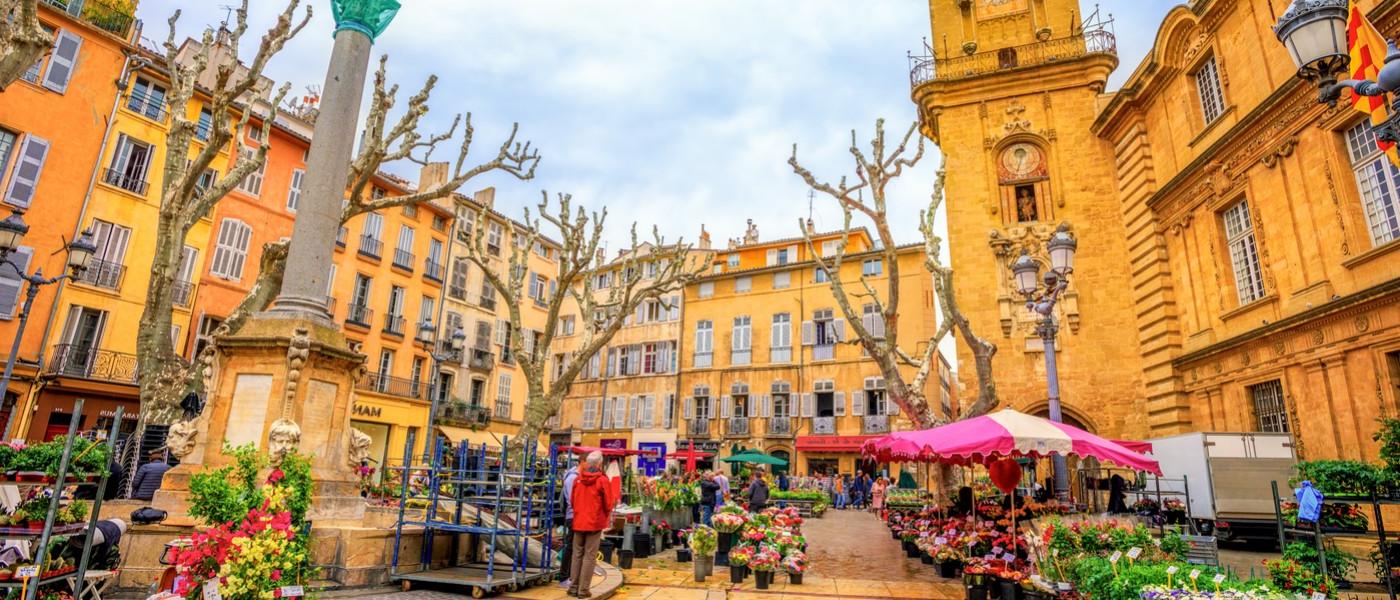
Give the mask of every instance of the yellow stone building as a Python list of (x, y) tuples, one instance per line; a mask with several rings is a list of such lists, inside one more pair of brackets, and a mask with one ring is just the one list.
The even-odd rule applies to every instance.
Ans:
[[(756, 448), (789, 460), (789, 472), (804, 475), (820, 471), (850, 473), (859, 467), (859, 446), (868, 438), (910, 426), (892, 402), (887, 402), (880, 371), (855, 340), (829, 287), (801, 237), (760, 241), (752, 224), (745, 238), (716, 253), (711, 271), (684, 289), (679, 387), (679, 430), (681, 446), (716, 452), (721, 459), (739, 448)], [(899, 249), (902, 303), (899, 335), (906, 340), (929, 340), (938, 328), (931, 279), (923, 266), (922, 245), (909, 245)], [(866, 229), (853, 230), (840, 274), (843, 282), (867, 281), (877, 290), (885, 289), (887, 270)], [(954, 400), (945, 378), (949, 371), (943, 363), (936, 379), (930, 376), (925, 391), (935, 412), (945, 416), (955, 414)], [(839, 246), (842, 233), (813, 234), (813, 244), (827, 257)], [(881, 331), (884, 324), (871, 305), (865, 307), (868, 330)], [(851, 303), (863, 306), (852, 291)]]
[[(1158, 435), (1190, 430), (1293, 432), (1300, 457), (1374, 459), (1376, 418), (1400, 410), (1400, 195), (1396, 170), (1376, 149), (1370, 125), (1344, 101), (1335, 110), (1317, 103), (1315, 87), (1296, 78), (1293, 64), (1270, 28), (1276, 17), (1258, 5), (1233, 2), (1198, 2), (1172, 9), (1159, 27), (1152, 50), (1096, 118), (1091, 131), (1116, 150), (1113, 163), (1129, 252), (1151, 432)], [(1400, 29), (1400, 1), (1360, 2), (1383, 33), (1393, 37)]]
[[(1139, 350), (1132, 336), (1140, 321), (1132, 284), (1113, 159), (1115, 146), (1091, 131), (1108, 76), (1117, 64), (1113, 34), (1106, 28), (1080, 22), (1084, 17), (1076, 0), (930, 0), (933, 40), (911, 66), (912, 96), (920, 111), (922, 133), (940, 144), (947, 162), (947, 211), (951, 263), (957, 270), (957, 301), (979, 335), (997, 344), (994, 371), (1002, 404), (1029, 413), (1047, 414), (1044, 346), (1035, 331), (1036, 318), (1015, 290), (1009, 265), (1024, 251), (1047, 266), (1046, 241), (1060, 223), (1068, 223), (1078, 240), (1075, 271), (1055, 313), (1061, 327), (1057, 341), (1060, 386), (1066, 420), (1108, 437), (1137, 438), (1149, 432), (1143, 401), (1143, 375), (1139, 369), (1121, 367), (1138, 363)], [(964, 389), (977, 389), (974, 369), (960, 371)], [(959, 364), (972, 365), (972, 354), (960, 344)]]
[[(90, 266), (81, 277), (65, 286), (52, 314), (51, 353), (40, 385), (17, 431), (29, 439), (44, 439), (66, 430), (74, 398), (84, 398), (89, 411), (97, 410), (99, 417), (109, 417), (117, 405), (134, 415), (137, 409), (136, 358), (137, 329), (144, 309), (150, 277), (149, 262), (155, 248), (166, 149), (164, 144), (171, 120), (166, 103), (167, 80), (160, 67), (147, 66), (134, 70), (118, 83), (124, 87), (96, 169), (95, 183), (80, 226), (93, 233), (97, 249)], [(191, 318), (190, 311), (201, 273), (202, 255), (209, 243), (210, 227), (207, 219), (196, 224), (187, 236), (175, 296), (172, 335), (176, 351), (183, 353)], [(197, 94), (186, 109), (188, 119), (210, 123), (210, 116)], [(227, 170), (230, 158), (226, 148), (214, 161), (214, 169)], [(190, 147), (191, 157), (204, 150), (198, 134)], [(96, 427), (101, 420), (87, 417), (83, 427)]]
[[(676, 449), (680, 388), (680, 352), (683, 342), (682, 316), (685, 309), (683, 290), (678, 289), (659, 300), (644, 300), (633, 314), (624, 318), (624, 325), (596, 355), (585, 358), (587, 365), (570, 387), (552, 428), (551, 442), (634, 449), (665, 448), (668, 452)], [(630, 279), (627, 269), (640, 269), (643, 283), (657, 276), (658, 263), (646, 259), (657, 249), (648, 241), (629, 254), (619, 254), (590, 272), (595, 300), (604, 305), (618, 283)], [(557, 345), (551, 349), (553, 369), (561, 370), (578, 357), (586, 325), (574, 302), (565, 303), (570, 310), (559, 318)], [(688, 264), (703, 267), (711, 255), (709, 235), (702, 229), (699, 242), (687, 258)]]

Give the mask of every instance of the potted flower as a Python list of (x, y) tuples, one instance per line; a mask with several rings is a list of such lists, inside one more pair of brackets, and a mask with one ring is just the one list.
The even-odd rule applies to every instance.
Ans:
[(717, 545), (717, 535), (714, 529), (703, 525), (698, 525), (690, 535), (689, 542), (695, 563), (694, 570), (696, 582), (704, 582), (706, 576), (712, 574), (715, 553)]
[(777, 551), (766, 545), (759, 548), (750, 561), (750, 567), (754, 572), (756, 589), (767, 590), (772, 581), (774, 571), (779, 565), (781, 558)]
[(742, 583), (747, 576), (749, 571), (749, 565), (755, 553), (754, 547), (746, 545), (742, 545), (732, 548), (728, 554), (729, 570), (731, 583), (737, 584)]
[(1176, 498), (1168, 498), (1163, 501), (1161, 507), (1161, 512), (1166, 518), (1168, 523), (1179, 524), (1185, 523), (1186, 507), (1185, 503), (1181, 500)]
[(962, 567), (962, 560), (963, 556), (957, 549), (950, 545), (945, 544), (937, 548), (933, 557), (938, 567), (940, 577), (951, 579), (956, 577), (959, 569)]
[(1021, 581), (1027, 578), (1026, 574), (1016, 570), (1008, 569), (1000, 571), (997, 575), (1002, 600), (1018, 600), (1021, 589)]
[(803, 573), (808, 569), (807, 557), (803, 551), (795, 551), (788, 554), (783, 560), (783, 566), (789, 576), (789, 584), (801, 585)]
[(692, 530), (688, 529), (683, 529), (678, 532), (679, 539), (687, 542), (677, 547), (676, 558), (677, 563), (687, 563), (692, 561), (692, 553), (688, 545), (688, 541)]
[(987, 568), (984, 562), (980, 560), (971, 560), (963, 567), (963, 579), (965, 587), (967, 600), (988, 600)]
[(1151, 516), (1157, 514), (1160, 508), (1158, 502), (1151, 498), (1144, 497), (1139, 499), (1132, 505), (1132, 509), (1136, 514), (1144, 516)]

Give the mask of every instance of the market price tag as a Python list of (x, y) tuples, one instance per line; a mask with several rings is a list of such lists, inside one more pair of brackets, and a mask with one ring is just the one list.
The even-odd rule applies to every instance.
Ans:
[(298, 585), (293, 585), (291, 586), (282, 586), (280, 589), (281, 597), (285, 598), (292, 597), (300, 597), (304, 596), (304, 592), (302, 586)]
[(1173, 565), (1166, 568), (1166, 574), (1173, 575), (1179, 572), (1179, 567)]
[(1200, 569), (1194, 569), (1188, 573), (1188, 577), (1194, 581), (1198, 579), (1201, 573)]
[(1123, 554), (1121, 551), (1114, 551), (1108, 558), (1109, 562), (1116, 563), (1122, 558)]
[(946, 538), (940, 536), (940, 537), (935, 538), (934, 542), (939, 545), (944, 545), (948, 544)]
[(1127, 551), (1126, 555), (1129, 559), (1136, 560), (1142, 553), (1143, 549), (1139, 547), (1132, 547)]
[(1327, 600), (1326, 594), (1321, 592), (1315, 592), (1311, 595), (1310, 600)]
[(29, 578), (38, 576), (39, 572), (39, 568), (36, 566), (27, 566), (19, 568), (14, 575), (21, 578)]
[(1224, 573), (1217, 573), (1213, 578), (1213, 582), (1218, 585), (1225, 581), (1226, 577)]
[(1065, 592), (1072, 590), (1070, 582), (1057, 582), (1057, 588), (1061, 591), (1067, 591)]
[(202, 600), (221, 600), (221, 596), (218, 587), (217, 579), (207, 580), (202, 589)]
[(1057, 558), (1059, 553), (1058, 548), (1052, 548), (1051, 550), (1051, 554), (1052, 558)]

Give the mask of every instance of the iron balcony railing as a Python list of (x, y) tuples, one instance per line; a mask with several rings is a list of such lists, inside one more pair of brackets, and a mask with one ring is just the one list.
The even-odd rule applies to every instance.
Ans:
[(491, 412), (485, 407), (458, 401), (446, 403), (439, 407), (436, 418), (449, 424), (459, 424), (471, 427), (484, 427), (490, 424)]
[(495, 362), (495, 358), (494, 353), (488, 350), (477, 348), (473, 348), (469, 350), (468, 364), (467, 365), (469, 369), (485, 372), (489, 372), (494, 368)]
[(494, 418), (498, 419), (509, 420), (511, 416), (512, 403), (508, 400), (497, 400), (495, 404)]
[(411, 252), (401, 249), (395, 248), (392, 262), (392, 266), (409, 271), (413, 271), (413, 265), (415, 258)]
[(134, 355), (69, 344), (62, 344), (55, 347), (53, 358), (46, 367), (48, 373), (52, 374), (134, 384), (137, 380), (137, 359)]
[(425, 260), (424, 267), (424, 277), (430, 280), (436, 281), (438, 283), (443, 283), (446, 269), (444, 265), (429, 258)]
[(124, 6), (122, 2), (111, 0), (43, 0), (43, 2), (108, 32), (123, 37), (127, 35), (135, 18), (131, 8), (135, 3)]
[(165, 122), (167, 115), (167, 110), (165, 106), (164, 97), (156, 97), (149, 93), (133, 92), (127, 95), (126, 108), (130, 111), (157, 122)]
[(462, 287), (451, 285), (448, 289), (448, 295), (453, 298), (462, 301), (467, 301), (467, 290)]
[(496, 297), (494, 293), (494, 288), (489, 288), (490, 284), (486, 283), (484, 288), (478, 305), (483, 309), (489, 311), (495, 311), (497, 304)]
[(708, 438), (710, 434), (710, 419), (690, 419), (687, 423), (687, 432), (690, 437)]
[(836, 422), (835, 417), (814, 417), (812, 421), (812, 431), (814, 434), (829, 435), (835, 434), (836, 430)]
[(889, 432), (889, 417), (886, 415), (865, 415), (862, 420), (862, 431), (866, 434), (880, 434)]
[(406, 318), (400, 315), (391, 315), (386, 315), (383, 330), (386, 333), (400, 336), (404, 335), (406, 328)]
[(726, 435), (733, 437), (748, 437), (750, 433), (749, 419), (742, 417), (732, 417), (727, 420)]
[(188, 307), (194, 295), (195, 286), (192, 282), (176, 280), (172, 286), (172, 294), (174, 305), (181, 307)]
[(377, 372), (368, 372), (360, 381), (358, 385), (360, 389), (369, 390), (383, 394), (415, 399), (423, 399), (423, 394), (427, 387), (425, 382), (385, 375)]
[(125, 266), (119, 263), (91, 258), (87, 268), (78, 276), (78, 281), (93, 286), (114, 290), (120, 289), (125, 270)]
[(437, 342), (436, 346), (437, 354), (443, 358), (443, 362), (461, 364), (464, 358), (465, 350), (452, 348), (450, 339), (444, 339)]
[(129, 175), (122, 171), (109, 168), (103, 168), (103, 182), (107, 184), (120, 188), (138, 195), (144, 196), (148, 188), (148, 183), (142, 178), (133, 175)]
[(361, 237), (358, 253), (365, 256), (375, 259), (379, 259), (382, 254), (382, 241), (372, 236), (365, 235)]
[(795, 429), (795, 419), (791, 417), (772, 417), (768, 419), (767, 430), (767, 435), (772, 436), (792, 436)]
[(368, 328), (374, 312), (365, 304), (350, 303), (347, 308), (346, 323)]
[(929, 44), (925, 41), (922, 55), (908, 54), (911, 87), (916, 87), (931, 81), (953, 80), (977, 76), (997, 71), (1070, 60), (1093, 54), (1116, 55), (1116, 39), (1113, 32), (1106, 26), (1094, 26), (1075, 35), (1017, 46), (959, 56), (951, 56), (952, 52), (945, 49), (943, 58), (938, 58)]

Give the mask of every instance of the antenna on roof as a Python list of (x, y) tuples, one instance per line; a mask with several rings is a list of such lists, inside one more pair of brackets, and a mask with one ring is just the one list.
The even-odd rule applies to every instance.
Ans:
[(226, 28), (228, 24), (233, 11), (238, 9), (238, 7), (233, 5), (225, 4), (218, 7), (224, 9), (226, 14), (224, 19), (221, 23), (221, 27)]
[(808, 220), (810, 221), (813, 217), (813, 207), (815, 192), (814, 190), (809, 189), (808, 194)]

